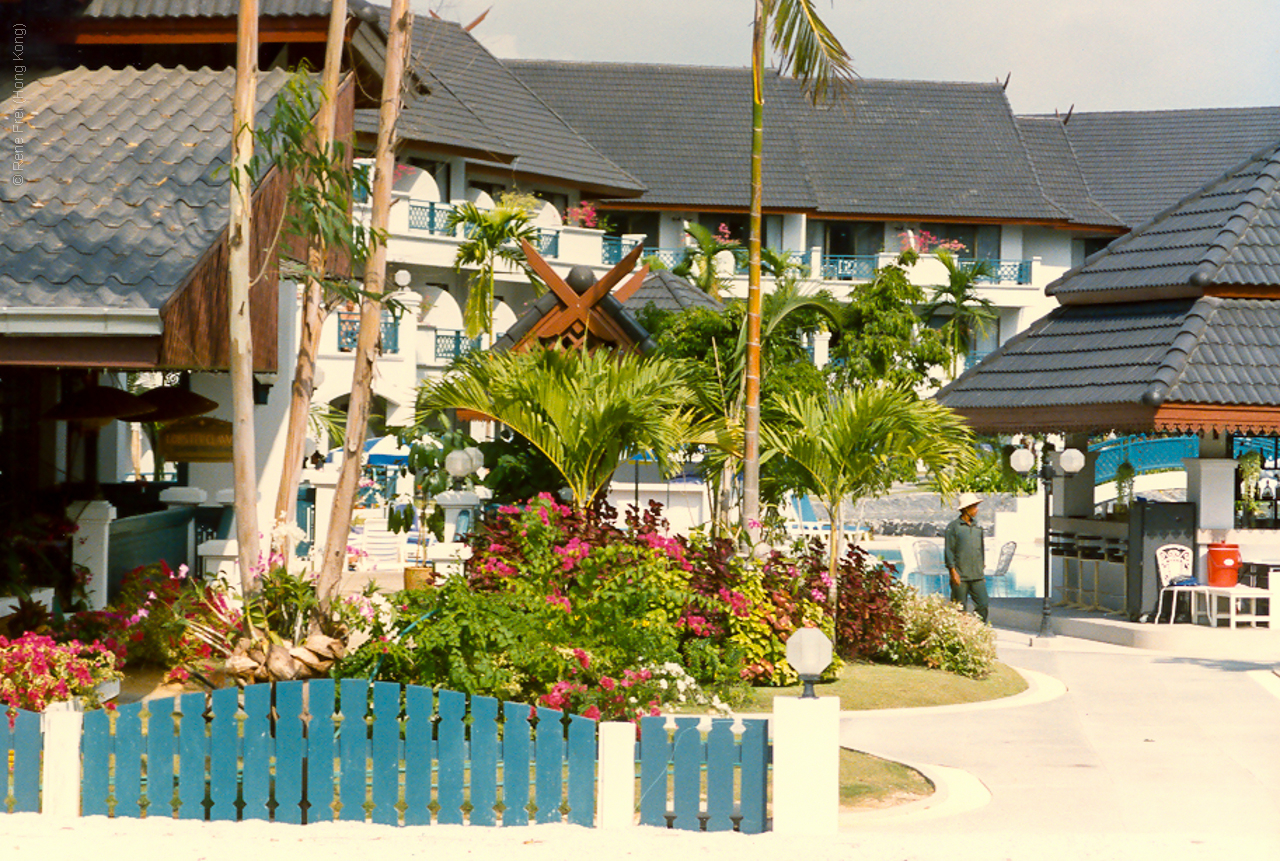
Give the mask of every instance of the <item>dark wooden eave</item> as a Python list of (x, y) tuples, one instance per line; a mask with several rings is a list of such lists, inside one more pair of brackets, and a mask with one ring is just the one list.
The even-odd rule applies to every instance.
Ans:
[(1280, 435), (1280, 406), (1230, 405), (1213, 405), (1178, 403), (1166, 403), (1157, 408), (1136, 404), (1111, 404), (1032, 407), (1017, 409), (959, 409), (955, 410), (976, 433), (994, 435), (1035, 432), (1044, 433), (1085, 433), (1094, 435), (1114, 432), (1123, 434), (1146, 433), (1189, 433), (1210, 434), (1242, 433), (1262, 435)]
[[(150, 18), (78, 18), (61, 22), (52, 31), (53, 38), (60, 43), (80, 45), (173, 44), (236, 44), (237, 19), (233, 17), (155, 17)], [(262, 16), (259, 20), (259, 42), (264, 43), (323, 43), (327, 40), (328, 16)], [(347, 38), (358, 22), (353, 18), (348, 23)]]

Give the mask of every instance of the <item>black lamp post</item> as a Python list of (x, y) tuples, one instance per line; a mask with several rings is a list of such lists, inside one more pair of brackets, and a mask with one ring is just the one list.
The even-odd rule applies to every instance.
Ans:
[[(1060, 476), (1073, 475), (1081, 470), (1086, 462), (1084, 456), (1078, 449), (1065, 449), (1059, 459), (1060, 473), (1056, 472), (1050, 458), (1052, 450), (1047, 444), (1042, 451), (1041, 466), (1038, 475), (1042, 483), (1044, 502), (1044, 534), (1043, 549), (1044, 571), (1042, 617), (1038, 637), (1054, 637), (1051, 624), (1051, 524), (1052, 505), (1051, 500), (1053, 478)], [(1029, 473), (1037, 460), (1031, 450), (1021, 447), (1010, 456), (1010, 467), (1022, 474)]]

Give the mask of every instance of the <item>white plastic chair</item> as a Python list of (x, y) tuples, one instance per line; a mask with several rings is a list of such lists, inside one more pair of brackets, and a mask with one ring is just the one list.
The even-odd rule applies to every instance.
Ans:
[[(918, 589), (924, 594), (930, 594), (936, 591), (947, 592), (950, 580), (949, 573), (945, 566), (943, 546), (938, 542), (922, 539), (913, 542), (912, 549), (915, 560), (915, 569), (913, 573), (918, 577)], [(936, 589), (932, 582), (935, 577), (938, 581)]]
[(1168, 593), (1172, 598), (1168, 622), (1173, 623), (1176, 613), (1177, 593), (1186, 593), (1192, 596), (1190, 600), (1194, 603), (1194, 593), (1201, 590), (1200, 585), (1173, 585), (1178, 581), (1191, 577), (1193, 570), (1192, 550), (1184, 545), (1168, 544), (1156, 549), (1155, 556), (1160, 586), (1154, 623), (1159, 624), (1165, 596)]
[(996, 567), (985, 577), (991, 582), (990, 593), (992, 597), (1008, 597), (1009, 593), (1008, 583), (1009, 581), (1008, 572), (1016, 550), (1016, 542), (1008, 541), (1002, 545), (998, 558)]

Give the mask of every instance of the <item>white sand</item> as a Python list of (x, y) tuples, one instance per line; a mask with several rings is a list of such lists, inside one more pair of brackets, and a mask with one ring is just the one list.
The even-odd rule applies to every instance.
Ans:
[(1045, 835), (1021, 831), (1016, 824), (988, 832), (993, 821), (955, 817), (913, 824), (903, 820), (850, 830), (846, 826), (834, 837), (791, 837), (779, 835), (698, 834), (637, 827), (614, 832), (558, 824), (503, 828), (443, 826), (401, 828), (355, 823), (327, 823), (304, 826), (260, 822), (214, 823), (167, 820), (119, 820), (102, 817), (62, 820), (31, 814), (0, 814), (0, 858), (48, 861), (290, 861), (389, 861), (403, 859), (492, 859), (496, 861), (589, 861), (593, 859), (713, 859), (717, 861), (778, 861), (782, 859), (856, 859), (862, 861), (1000, 861), (1006, 859), (1081, 861), (1096, 859), (1180, 861), (1218, 861), (1228, 857), (1274, 858), (1273, 849), (1248, 840), (1194, 838), (1176, 833), (1152, 835), (1082, 833)]

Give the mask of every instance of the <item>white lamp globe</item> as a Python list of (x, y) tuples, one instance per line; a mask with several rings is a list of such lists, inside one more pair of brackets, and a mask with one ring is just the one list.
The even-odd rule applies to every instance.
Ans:
[(1019, 448), (1010, 454), (1010, 465), (1012, 469), (1019, 473), (1024, 474), (1029, 472), (1035, 466), (1035, 455), (1029, 449), (1023, 448)]
[(463, 450), (470, 459), (470, 472), (476, 472), (484, 466), (484, 455), (478, 447), (470, 446)]
[(1064, 472), (1071, 474), (1077, 473), (1085, 466), (1085, 458), (1082, 452), (1073, 448), (1069, 448), (1062, 452), (1060, 460), (1060, 465)]
[(804, 627), (793, 633), (786, 643), (786, 659), (800, 676), (818, 677), (831, 663), (833, 655), (832, 642), (822, 631), (816, 628)]
[(461, 478), (472, 471), (472, 460), (469, 454), (464, 450), (455, 450), (448, 453), (445, 458), (445, 468), (449, 475), (456, 479)]

